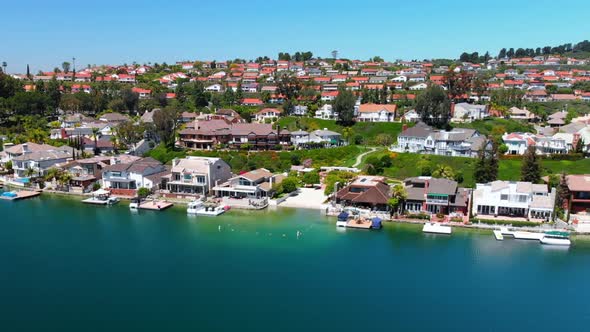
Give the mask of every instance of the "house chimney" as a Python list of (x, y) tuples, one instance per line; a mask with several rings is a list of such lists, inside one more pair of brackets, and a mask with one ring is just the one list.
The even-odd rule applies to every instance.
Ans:
[(30, 152), (28, 146), (28, 144), (27, 143), (23, 143), (22, 146), (22, 150), (23, 154), (26, 154)]

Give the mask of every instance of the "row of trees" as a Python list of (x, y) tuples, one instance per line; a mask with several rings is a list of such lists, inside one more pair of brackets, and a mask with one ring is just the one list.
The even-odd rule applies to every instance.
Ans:
[(279, 52), (278, 55), (278, 60), (285, 61), (292, 61), (290, 60), (297, 61), (307, 61), (312, 59), (313, 57), (313, 53), (308, 51), (306, 52), (298, 52), (300, 51), (296, 52), (292, 55), (290, 53), (286, 52)]
[(536, 49), (528, 48), (517, 48), (516, 50), (513, 48), (505, 49), (507, 48), (502, 48), (498, 54), (498, 58), (529, 57), (544, 55), (559, 54), (561, 55), (565, 53), (572, 52), (590, 52), (590, 43), (587, 39), (574, 45), (571, 43), (567, 43), (557, 46), (553, 46), (537, 47)]

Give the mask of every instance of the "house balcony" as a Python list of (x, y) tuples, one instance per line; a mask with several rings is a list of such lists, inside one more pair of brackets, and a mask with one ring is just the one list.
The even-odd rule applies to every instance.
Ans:
[(427, 204), (442, 205), (447, 205), (449, 204), (448, 200), (438, 199), (427, 199), (426, 202)]

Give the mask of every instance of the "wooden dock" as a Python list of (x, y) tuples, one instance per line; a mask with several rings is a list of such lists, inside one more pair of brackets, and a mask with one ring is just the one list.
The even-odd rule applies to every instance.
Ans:
[(355, 219), (357, 220), (353, 219), (347, 222), (347, 228), (367, 229), (371, 229), (372, 223), (371, 221), (365, 220)]
[(26, 199), (39, 196), (42, 192), (34, 191), (21, 190), (21, 191), (16, 192), (16, 196), (12, 197), (6, 196), (0, 196), (0, 199), (12, 201)]
[(139, 209), (149, 210), (156, 211), (160, 211), (164, 210), (173, 206), (173, 203), (168, 202), (164, 201), (145, 201), (139, 205)]

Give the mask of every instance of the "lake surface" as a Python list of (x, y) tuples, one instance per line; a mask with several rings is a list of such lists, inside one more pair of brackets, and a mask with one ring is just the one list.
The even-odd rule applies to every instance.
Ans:
[(537, 243), (512, 240), (495, 241), (491, 233), (456, 230), (452, 236), (425, 235), (414, 225), (388, 224), (380, 231), (336, 230), (334, 219), (323, 217), (316, 211), (284, 209), (261, 212), (234, 211), (216, 218), (188, 217), (182, 207), (160, 212), (131, 213), (125, 203), (110, 208), (84, 205), (75, 199), (42, 196), (31, 200), (14, 202), (0, 201), (0, 328), (4, 331), (413, 331), (590, 331), (590, 248), (578, 245), (568, 249), (546, 248)]

